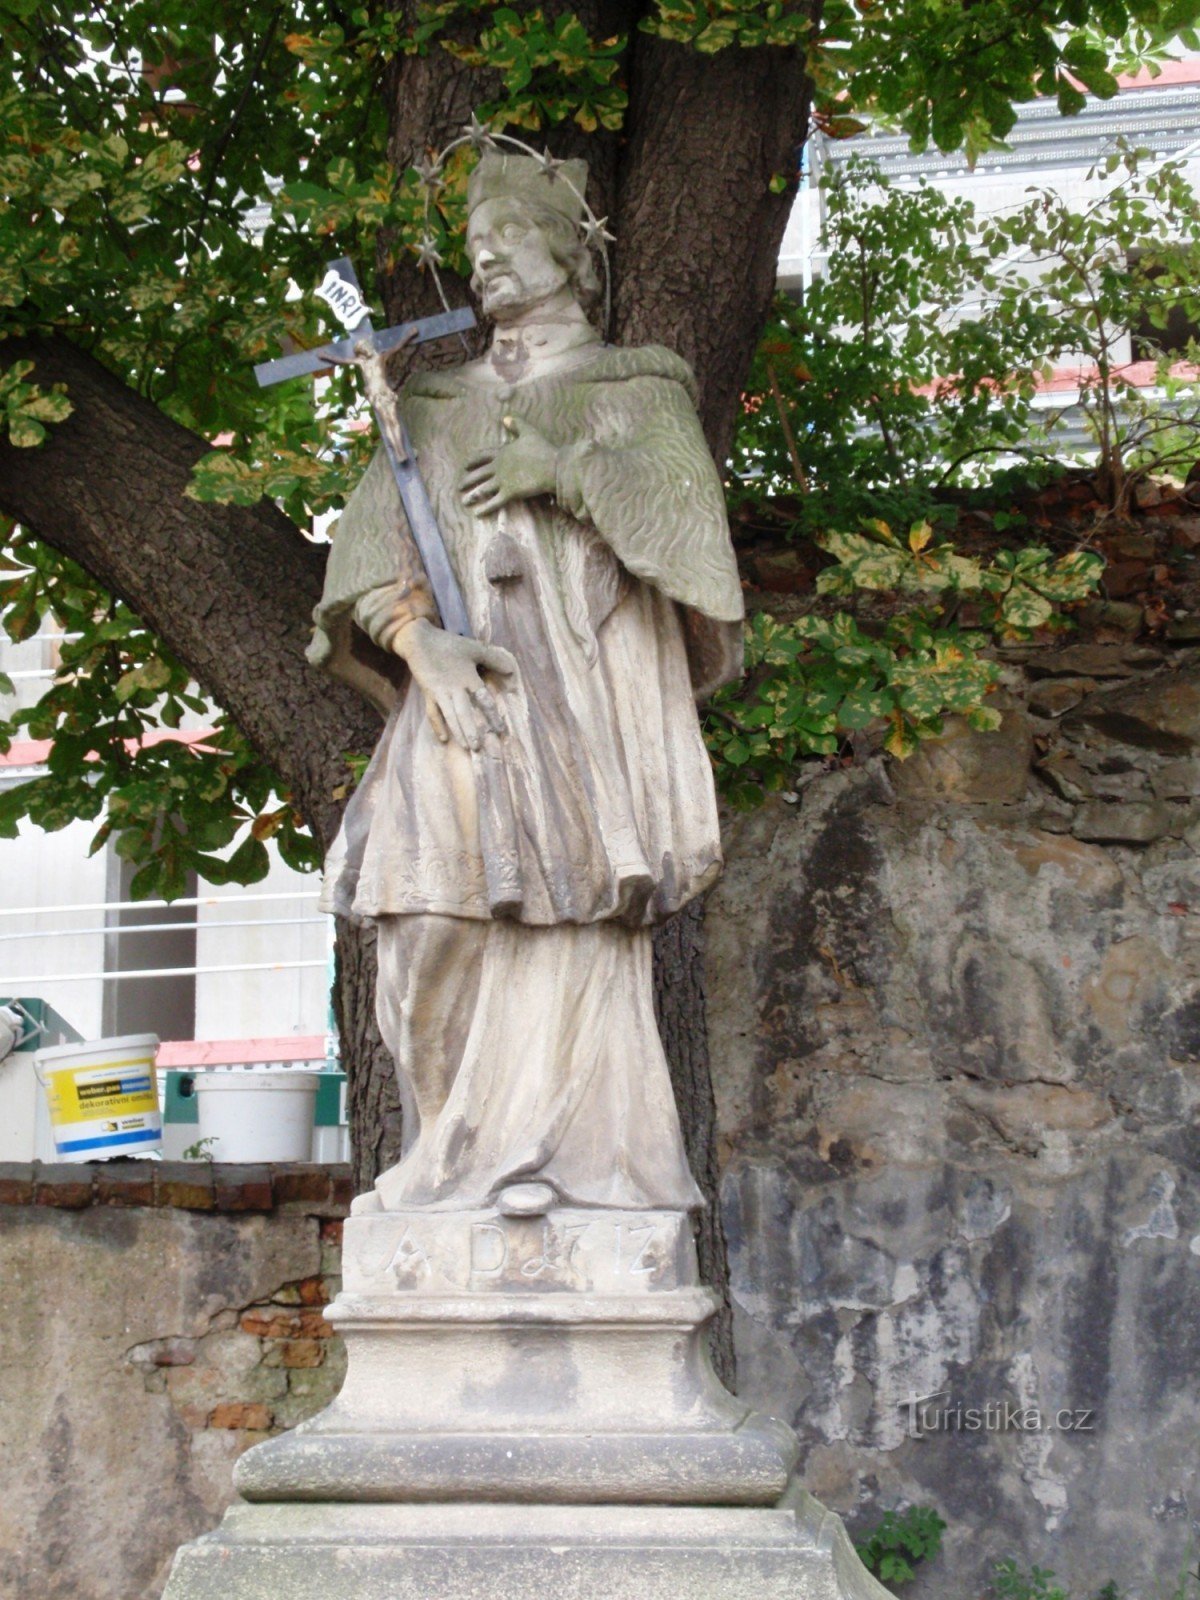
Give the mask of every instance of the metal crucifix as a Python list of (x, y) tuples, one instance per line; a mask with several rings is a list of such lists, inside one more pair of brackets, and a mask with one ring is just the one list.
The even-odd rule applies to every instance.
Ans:
[(475, 325), (476, 317), (469, 307), (374, 332), (352, 263), (343, 257), (329, 265), (324, 281), (315, 292), (325, 301), (350, 336), (326, 346), (258, 365), (254, 369), (258, 384), (263, 387), (339, 364), (352, 364), (358, 367), (402, 501), (410, 529), (424, 566), (444, 629), (467, 637), (472, 633), (462, 595), (419, 470), (417, 460), (395, 402), (395, 395), (386, 377), (385, 357), (408, 343), (421, 343), (463, 332)]

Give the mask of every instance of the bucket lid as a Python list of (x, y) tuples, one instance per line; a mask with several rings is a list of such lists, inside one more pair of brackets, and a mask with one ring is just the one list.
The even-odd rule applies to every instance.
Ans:
[(97, 1054), (109, 1054), (117, 1050), (154, 1055), (157, 1051), (160, 1041), (157, 1035), (147, 1033), (79, 1041), (40, 1049), (35, 1053), (41, 1062), (61, 1061), (65, 1062), (85, 1059)]
[(318, 1070), (262, 1065), (240, 1066), (223, 1066), (196, 1069), (192, 1075), (193, 1094), (208, 1090), (229, 1091), (279, 1091), (296, 1090), (316, 1092), (323, 1074)]

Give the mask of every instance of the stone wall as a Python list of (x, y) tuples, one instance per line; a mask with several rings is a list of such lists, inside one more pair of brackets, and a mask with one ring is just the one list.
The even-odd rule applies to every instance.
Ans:
[[(955, 1600), (985, 1594), (996, 1559), (1008, 1555), (1054, 1569), (1073, 1600), (1088, 1600), (1111, 1578), (1124, 1596), (1165, 1597), (1200, 1546), (1200, 1131), (1200, 810), (1197, 806), (1200, 686), (1194, 661), (1111, 647), (1041, 657), (1033, 691), (1013, 693), (1001, 732), (983, 737), (956, 726), (904, 767), (868, 765), (832, 775), (731, 825), (727, 875), (708, 906), (710, 1024), (742, 1393), (793, 1422), (804, 1440), (806, 1484), (853, 1525), (874, 1522), (883, 1506), (935, 1505), (950, 1523), (947, 1550), (906, 1593)], [(913, 1439), (911, 1399), (936, 1394), (946, 1417)], [(1064, 1425), (1033, 1432), (1030, 1407)]]
[(0, 1596), (5, 1600), (155, 1600), (177, 1545), (214, 1525), (230, 1500), (232, 1462), (248, 1445), (321, 1409), (340, 1386), (344, 1357), (320, 1310), (338, 1288), (341, 1221), (349, 1207), (349, 1177), (345, 1169), (122, 1162), (98, 1166), (0, 1167), (0, 1280), (5, 1287), (0, 1360), (0, 1455), (6, 1479), (0, 1501)]
[[(1090, 1600), (1111, 1577), (1129, 1600), (1165, 1600), (1200, 1539), (1200, 1132), (1200, 756), (1200, 667), (1189, 647), (1170, 657), (1116, 640), (1012, 660), (1004, 726), (986, 737), (956, 725), (906, 765), (835, 771), (729, 825), (727, 875), (708, 906), (709, 1018), (742, 1393), (798, 1427), (808, 1487), (862, 1528), (888, 1506), (935, 1505), (950, 1523), (946, 1552), (905, 1592), (920, 1600), (977, 1600), (1003, 1555), (1055, 1569), (1073, 1600)], [(337, 1284), (339, 1224), (349, 1201), (344, 1171), (125, 1164), (0, 1170), (0, 1279), (6, 1286), (0, 1383), (0, 1448), (8, 1473), (0, 1508), (1, 1600), (156, 1600), (175, 1545), (216, 1523), (229, 1498), (232, 1461), (251, 1442), (318, 1410), (338, 1387), (341, 1354), (319, 1314)], [(932, 1427), (914, 1429), (910, 1402), (934, 1394)]]

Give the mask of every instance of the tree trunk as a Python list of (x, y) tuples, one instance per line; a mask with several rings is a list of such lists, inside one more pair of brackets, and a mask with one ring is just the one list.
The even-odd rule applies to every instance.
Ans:
[(703, 964), (703, 901), (693, 901), (656, 933), (654, 943), (654, 977), (656, 1017), (668, 1060), (690, 1165), (707, 1203), (698, 1224), (697, 1245), (701, 1278), (719, 1293), (723, 1305), (710, 1331), (710, 1347), (717, 1373), (730, 1388), (734, 1387), (736, 1373), (729, 1294), (728, 1262), (719, 1204), (716, 1114), (708, 1051)]
[[(664, 343), (688, 359), (698, 379), (700, 416), (717, 462), (725, 461), (732, 445), (740, 394), (773, 295), (778, 251), (795, 192), (800, 150), (807, 134), (811, 89), (796, 52), (728, 50), (713, 58), (640, 34), (633, 55), (628, 145), (618, 178), (615, 335), (621, 344)], [(692, 1170), (707, 1200), (697, 1237), (702, 1276), (721, 1296), (722, 1308), (709, 1338), (717, 1373), (733, 1389), (736, 1379), (727, 1255), (721, 1222), (715, 1104), (706, 1030), (703, 967), (703, 902), (693, 904), (660, 931), (655, 942), (655, 986), (660, 1029), (669, 1061)], [(787, 181), (783, 193), (773, 194), (770, 181), (779, 174)]]
[[(709, 442), (718, 463), (726, 460), (732, 443), (741, 391), (774, 291), (778, 251), (795, 193), (800, 151), (806, 138), (811, 96), (803, 60), (796, 51), (728, 49), (713, 57), (640, 33), (633, 56), (627, 146), (621, 166), (616, 221), (616, 339), (620, 344), (666, 343), (693, 366), (699, 386), (699, 408)], [(783, 182), (780, 193), (772, 193), (772, 179)]]
[(352, 1168), (356, 1194), (369, 1190), (377, 1174), (394, 1164), (401, 1155), (402, 1117), (394, 1062), (380, 1035), (375, 1013), (376, 939), (374, 925), (358, 925), (338, 919), (334, 1005), (343, 1065), (347, 1075), (347, 1108), (352, 1137)]
[[(345, 779), (344, 753), (369, 748), (379, 732), (375, 714), (347, 689), (327, 681), (318, 693), (303, 654), (323, 567), (323, 555), (266, 501), (251, 509), (199, 504), (183, 497), (192, 465), (207, 446), (62, 338), (9, 340), (7, 354), (35, 360), (35, 382), (66, 382), (76, 411), (34, 452), (0, 445), (0, 507), (79, 563), (155, 628), (287, 783), (323, 847), (331, 841), (341, 809), (332, 792)], [(617, 231), (613, 338), (624, 344), (662, 342), (686, 356), (698, 375), (702, 421), (718, 461), (729, 452), (742, 384), (769, 302), (810, 106), (802, 62), (793, 51), (731, 49), (712, 57), (644, 35), (635, 26), (647, 8), (624, 0), (586, 0), (574, 9), (596, 35), (626, 32), (631, 104), (624, 135), (583, 136), (569, 124), (549, 136), (556, 154), (586, 154), (592, 169), (588, 195)], [(715, 1121), (703, 1015), (702, 907), (693, 907), (658, 935), (655, 988), (692, 1165), (710, 1204), (699, 1238), (705, 1276), (724, 1293), (727, 1278), (716, 1197)], [(378, 1037), (373, 1014), (374, 952), (371, 934), (339, 927), (337, 1005), (356, 1127), (355, 1172), (363, 1188), (397, 1153), (400, 1124), (392, 1064)], [(393, 158), (400, 166), (450, 138), (496, 84), (435, 47), (426, 57), (396, 57), (385, 81)], [(434, 310), (433, 285), (383, 235), (376, 264), (390, 320)], [(718, 1362), (732, 1376), (728, 1318), (716, 1339)], [(451, 284), (452, 298), (463, 304), (465, 287)]]

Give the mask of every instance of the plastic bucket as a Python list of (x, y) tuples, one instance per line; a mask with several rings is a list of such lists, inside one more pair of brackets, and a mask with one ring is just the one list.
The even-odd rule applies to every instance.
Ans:
[(315, 1101), (321, 1073), (285, 1068), (251, 1068), (209, 1069), (195, 1073), (193, 1089), (198, 1101), (198, 1134), (206, 1156), (221, 1162), (306, 1162), (312, 1159)]
[(36, 1052), (37, 1071), (47, 1093), (54, 1145), (59, 1160), (76, 1162), (159, 1153), (162, 1142), (162, 1121), (155, 1078), (155, 1058), (159, 1040), (154, 1034), (141, 1034), (57, 1046)]

